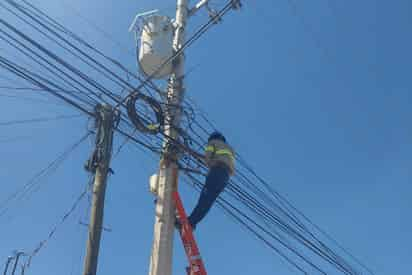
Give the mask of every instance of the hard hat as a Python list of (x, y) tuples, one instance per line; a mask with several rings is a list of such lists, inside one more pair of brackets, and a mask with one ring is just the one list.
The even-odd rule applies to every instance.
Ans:
[(226, 143), (226, 139), (220, 132), (216, 131), (214, 132), (209, 136), (208, 141), (209, 143), (212, 140), (220, 140)]

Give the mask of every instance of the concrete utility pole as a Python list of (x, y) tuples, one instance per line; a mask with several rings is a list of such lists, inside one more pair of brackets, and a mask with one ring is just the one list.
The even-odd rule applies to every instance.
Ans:
[(92, 205), (90, 217), (89, 234), (87, 244), (87, 250), (84, 265), (84, 270), (83, 275), (96, 275), (100, 243), (103, 226), (104, 204), (107, 178), (110, 167), (110, 162), (112, 150), (113, 134), (113, 130), (115, 122), (115, 115), (111, 106), (107, 105), (96, 105), (96, 126), (97, 130), (96, 135), (96, 147), (91, 158), (88, 163), (88, 170), (95, 172), (93, 188)]
[[(173, 242), (175, 215), (175, 208), (172, 196), (172, 192), (177, 188), (178, 174), (178, 168), (177, 163), (178, 157), (178, 153), (173, 143), (166, 139), (164, 143), (164, 152), (160, 164), (158, 192), (158, 197), (156, 207), (156, 213), (154, 229), (154, 236), (149, 275), (172, 275), (172, 262)], [(167, 102), (169, 107), (165, 117), (165, 135), (174, 139), (178, 139), (178, 134), (176, 130), (180, 123), (181, 115), (181, 104), (184, 97), (184, 88), (183, 84), (184, 68), (184, 55), (180, 54), (173, 62), (173, 70), (169, 80)], [(188, 16), (188, 0), (177, 0), (177, 8), (175, 22), (175, 30), (173, 44), (174, 52), (178, 51), (185, 42), (185, 29)]]

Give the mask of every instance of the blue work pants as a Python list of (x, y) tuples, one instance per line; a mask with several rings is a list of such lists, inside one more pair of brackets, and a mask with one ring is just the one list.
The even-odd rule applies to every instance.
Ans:
[(207, 176), (205, 184), (201, 192), (198, 202), (196, 206), (189, 217), (189, 222), (193, 228), (205, 217), (220, 194), (224, 189), (228, 183), (229, 179), (229, 171), (227, 167), (223, 166), (217, 166), (211, 167)]

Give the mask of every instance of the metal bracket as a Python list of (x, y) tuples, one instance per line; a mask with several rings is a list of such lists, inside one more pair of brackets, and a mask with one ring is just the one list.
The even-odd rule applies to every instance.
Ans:
[(218, 12), (215, 10), (209, 7), (209, 5), (208, 5), (210, 1), (208, 0), (200, 0), (193, 8), (189, 10), (188, 15), (191, 16), (195, 15), (201, 8), (205, 7), (208, 13), (210, 18), (213, 19), (215, 24), (216, 24), (222, 21), (221, 20), (220, 16), (218, 16)]
[(138, 25), (137, 27), (138, 20), (143, 19), (148, 16), (156, 13), (160, 11), (158, 9), (154, 9), (156, 10), (153, 10), (137, 14), (131, 24), (128, 30), (130, 32), (134, 31), (138, 31)]
[[(208, 5), (210, 1), (211, 0), (201, 0), (191, 9), (189, 9), (188, 13), (189, 17), (195, 15), (201, 8), (205, 6), (209, 13), (209, 15), (211, 18), (216, 17), (216, 19), (215, 23), (217, 23), (221, 21), (221, 19), (218, 15), (217, 17), (218, 12), (215, 10), (210, 8)], [(239, 10), (242, 6), (242, 4), (240, 0), (231, 0), (232, 8), (235, 10)]]
[(163, 147), (163, 157), (165, 161), (176, 161), (178, 160), (180, 156), (180, 152), (177, 144), (174, 143), (176, 142), (170, 141)]
[(209, 0), (200, 0), (193, 8), (189, 10), (188, 15), (191, 16), (193, 15), (198, 11), (204, 6), (208, 4)]
[[(101, 226), (102, 230), (110, 233), (112, 232), (112, 229), (107, 227), (102, 226), (102, 228)], [(89, 227), (90, 225), (81, 221), (79, 221), (79, 225), (86, 226), (84, 227)]]
[(138, 35), (140, 31), (139, 20), (143, 20), (144, 22), (144, 18), (151, 15), (156, 13), (160, 11), (158, 9), (154, 9), (156, 10), (153, 10), (137, 14), (131, 24), (128, 30), (130, 32), (134, 32), (135, 40), (136, 45), (138, 45), (139, 37)]

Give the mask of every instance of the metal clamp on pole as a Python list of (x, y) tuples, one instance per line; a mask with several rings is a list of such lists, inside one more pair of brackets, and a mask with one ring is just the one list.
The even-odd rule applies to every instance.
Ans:
[(214, 24), (221, 22), (221, 18), (216, 10), (212, 8), (208, 5), (210, 1), (208, 0), (200, 0), (193, 8), (189, 10), (188, 15), (189, 17), (195, 15), (201, 8), (205, 7), (208, 13), (210, 18), (214, 20)]
[(200, 0), (193, 8), (189, 10), (188, 15), (188, 16), (192, 16), (193, 15), (204, 6), (208, 4), (209, 0)]

